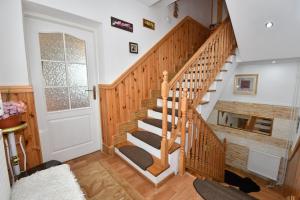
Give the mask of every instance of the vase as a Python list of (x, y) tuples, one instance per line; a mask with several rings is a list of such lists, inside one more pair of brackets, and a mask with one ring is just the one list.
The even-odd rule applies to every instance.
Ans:
[(15, 115), (11, 116), (5, 119), (0, 120), (0, 129), (5, 129), (17, 126), (21, 124), (20, 116), (18, 115)]

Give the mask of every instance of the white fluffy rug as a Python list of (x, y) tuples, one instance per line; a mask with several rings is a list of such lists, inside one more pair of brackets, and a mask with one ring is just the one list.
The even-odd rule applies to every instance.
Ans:
[(12, 190), (11, 196), (11, 200), (85, 200), (84, 194), (82, 192), (79, 185), (70, 169), (69, 165), (64, 164), (59, 166), (53, 167), (36, 173), (28, 177), (21, 179), (14, 184)]

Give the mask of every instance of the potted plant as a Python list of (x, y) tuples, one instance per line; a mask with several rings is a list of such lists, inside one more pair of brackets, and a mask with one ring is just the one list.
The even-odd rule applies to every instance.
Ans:
[(6, 102), (3, 102), (3, 111), (4, 111), (2, 116), (0, 116), (0, 129), (4, 129), (13, 127), (18, 125), (21, 123), (20, 119), (20, 115), (26, 112), (26, 105), (21, 101), (10, 101)]

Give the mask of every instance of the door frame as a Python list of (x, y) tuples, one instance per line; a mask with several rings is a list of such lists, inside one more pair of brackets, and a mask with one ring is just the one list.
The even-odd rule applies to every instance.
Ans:
[[(43, 14), (40, 13), (41, 11), (37, 5), (33, 3), (26, 3), (23, 13), (23, 22), (27, 18), (36, 19), (48, 22), (56, 23), (58, 24), (75, 28), (90, 32), (92, 33), (94, 42), (95, 60), (95, 64), (94, 69), (96, 73), (95, 77), (96, 81), (96, 94), (97, 98), (95, 104), (95, 111), (96, 121), (97, 139), (99, 143), (100, 149), (98, 149), (102, 151), (102, 131), (101, 126), (100, 103), (99, 105), (100, 97), (100, 93), (98, 87), (100, 80), (100, 75), (101, 67), (104, 64), (103, 59), (103, 45), (102, 46), (99, 44), (103, 44), (102, 29), (102, 23), (83, 18), (79, 16), (67, 13), (50, 8), (43, 8)], [(43, 160), (48, 160), (52, 157), (48, 153), (48, 148), (46, 142), (48, 131), (38, 128), (39, 133), (41, 140), (41, 147)], [(47, 117), (42, 115), (37, 112), (37, 115), (38, 127), (40, 127), (41, 121), (47, 121), (46, 119)], [(29, 77), (30, 83), (32, 80), (30, 69), (30, 59), (27, 59), (28, 70), (29, 72)], [(25, 41), (26, 57), (29, 57), (28, 51), (28, 47)], [(72, 22), (78, 18), (80, 23), (76, 23)], [(61, 18), (53, 17), (55, 16), (59, 16)], [(38, 112), (38, 110), (37, 105), (35, 106)], [(38, 120), (42, 118), (44, 120)], [(84, 25), (88, 24), (89, 26)]]

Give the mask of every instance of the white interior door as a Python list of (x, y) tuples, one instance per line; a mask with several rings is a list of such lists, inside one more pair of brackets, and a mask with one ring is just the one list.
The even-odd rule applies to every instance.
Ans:
[(25, 17), (25, 33), (27, 53), (32, 84), (34, 89), (35, 95), (39, 126), (41, 137), (42, 149), (44, 160), (57, 159), (55, 160), (65, 161), (90, 153), (100, 149), (99, 112), (96, 90), (97, 76), (97, 67), (95, 49), (94, 32), (60, 23), (31, 17)]

